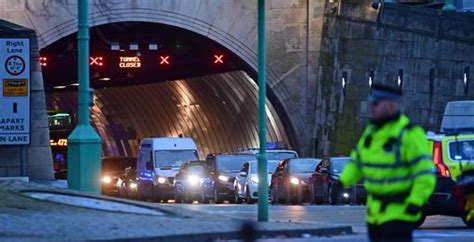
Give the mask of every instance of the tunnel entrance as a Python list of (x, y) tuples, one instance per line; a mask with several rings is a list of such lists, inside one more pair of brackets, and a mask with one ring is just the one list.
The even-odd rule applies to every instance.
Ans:
[[(184, 29), (155, 23), (133, 22), (123, 22), (91, 27), (91, 49), (90, 53), (91, 87), (95, 89), (94, 98), (95, 105), (92, 109), (92, 123), (103, 140), (103, 156), (136, 156), (140, 140), (147, 137), (191, 137), (197, 142), (201, 157), (213, 152), (232, 152), (242, 148), (258, 147), (257, 85), (255, 80), (256, 74), (250, 66), (223, 46), (205, 37)], [(64, 141), (67, 137), (67, 130), (71, 129), (72, 125), (65, 125), (61, 120), (69, 115), (71, 122), (77, 119), (77, 55), (76, 34), (71, 34), (41, 50), (41, 63), (47, 98), (47, 107), (54, 116), (50, 116), (52, 153), (65, 153), (67, 145)], [(268, 128), (267, 137), (268, 141), (282, 141), (295, 148), (295, 144), (291, 142), (291, 126), (285, 122), (286, 115), (269, 88), (269, 97), (267, 101)], [(52, 158), (65, 159), (56, 154)]]

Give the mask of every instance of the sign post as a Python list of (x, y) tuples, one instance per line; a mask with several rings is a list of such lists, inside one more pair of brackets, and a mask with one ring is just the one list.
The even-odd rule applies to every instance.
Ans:
[(25, 146), (30, 144), (30, 65), (30, 44), (29, 39), (21, 38), (17, 39), (13, 38), (0, 39), (0, 145), (20, 145), (21, 171), (21, 176), (26, 176), (26, 151)]

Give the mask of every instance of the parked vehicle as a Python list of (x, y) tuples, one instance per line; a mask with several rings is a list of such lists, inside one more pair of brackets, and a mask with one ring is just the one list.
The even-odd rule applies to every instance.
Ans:
[(441, 215), (461, 217), (468, 227), (474, 227), (474, 222), (466, 221), (466, 209), (467, 197), (459, 181), (460, 176), (464, 168), (468, 167), (474, 160), (474, 101), (456, 101), (454, 102), (449, 102), (446, 106), (439, 135), (428, 131), (428, 141), (433, 153), (433, 161), (436, 169), (437, 181), (435, 190), (428, 202), (423, 209), (423, 217), (418, 221), (417, 226), (421, 226), (427, 216), (436, 215)]
[(332, 205), (336, 205), (342, 203), (365, 203), (366, 197), (366, 192), (361, 183), (356, 185), (356, 187), (351, 189), (344, 189), (340, 186), (339, 177), (343, 170), (345, 165), (349, 162), (350, 158), (348, 157), (333, 157), (324, 159), (320, 162), (309, 179), (309, 196), (311, 203), (322, 204), (328, 203)]
[(102, 194), (107, 195), (118, 195), (117, 181), (119, 180), (119, 177), (126, 168), (132, 166), (136, 163), (136, 158), (132, 157), (104, 157), (101, 162), (102, 166), (101, 185)]
[(152, 199), (157, 202), (161, 201), (166, 202), (171, 199), (174, 199), (175, 193), (174, 182), (175, 176), (182, 164), (187, 161), (199, 159), (197, 147), (192, 138), (148, 138), (141, 141), (137, 163), (137, 187), (140, 198), (145, 199)]
[(308, 196), (309, 187), (308, 186), (309, 177), (320, 162), (320, 159), (306, 158), (295, 158), (291, 159), (288, 159), (281, 161), (273, 174), (272, 174), (270, 191), (272, 204), (281, 203), (301, 204)]
[(423, 212), (424, 215), (416, 225), (421, 226), (427, 216), (438, 215), (462, 217), (466, 225), (470, 227), (474, 227), (474, 223), (466, 221), (466, 214), (465, 209), (466, 201), (466, 197), (461, 186), (458, 182), (459, 176), (463, 167), (469, 166), (469, 161), (474, 163), (474, 157), (471, 151), (474, 146), (474, 134), (461, 134), (457, 135), (439, 135), (428, 137), (430, 145), (433, 151), (433, 161), (435, 165), (437, 178), (437, 182), (435, 190), (428, 202), (424, 207)]
[(67, 179), (67, 173), (68, 169), (67, 162), (67, 140), (73, 129), (75, 124), (73, 116), (71, 113), (55, 111), (50, 110), (48, 113), (48, 125), (50, 132), (50, 143), (53, 160), (53, 165), (55, 177), (57, 179)]
[(181, 167), (175, 178), (175, 203), (181, 203), (183, 202), (188, 203), (192, 203), (195, 199), (202, 203), (209, 203), (209, 199), (204, 194), (203, 184), (205, 179), (210, 180), (210, 174), (206, 166), (205, 161), (186, 161)]
[(215, 201), (215, 203), (221, 203), (226, 200), (230, 202), (234, 202), (235, 198), (234, 191), (234, 181), (240, 170), (242, 166), (246, 161), (255, 160), (255, 156), (252, 154), (209, 154), (206, 159), (206, 163), (209, 168), (211, 179), (204, 181), (205, 195), (206, 199), (211, 199)]
[[(248, 162), (245, 162), (241, 169), (239, 174), (236, 178), (234, 184), (234, 188), (235, 202), (239, 204), (245, 200), (248, 204), (253, 204), (258, 198), (258, 186), (259, 182), (258, 175), (258, 160), (253, 160)], [(268, 186), (271, 182), (271, 175), (275, 170), (278, 165), (279, 160), (267, 160), (268, 178)]]
[(134, 198), (132, 199), (138, 198), (137, 185), (136, 171), (135, 168), (136, 164), (134, 164), (132, 168), (132, 166), (127, 167), (119, 177), (117, 183), (116, 182), (117, 185), (118, 193), (120, 197), (129, 198)]

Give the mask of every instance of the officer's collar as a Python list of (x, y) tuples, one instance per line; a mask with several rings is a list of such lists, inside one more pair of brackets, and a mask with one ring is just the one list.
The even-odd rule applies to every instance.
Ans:
[(378, 128), (379, 128), (386, 124), (387, 123), (394, 121), (398, 121), (400, 118), (402, 113), (398, 112), (397, 113), (391, 116), (389, 116), (383, 119), (379, 120), (375, 120), (371, 119), (370, 122), (375, 126)]

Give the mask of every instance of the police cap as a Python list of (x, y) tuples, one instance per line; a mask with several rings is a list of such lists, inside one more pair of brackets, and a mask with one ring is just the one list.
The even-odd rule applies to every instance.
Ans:
[(400, 88), (398, 88), (386, 85), (380, 84), (373, 84), (371, 88), (370, 94), (369, 97), (369, 102), (376, 102), (384, 100), (389, 100), (399, 102), (402, 95), (402, 92)]

